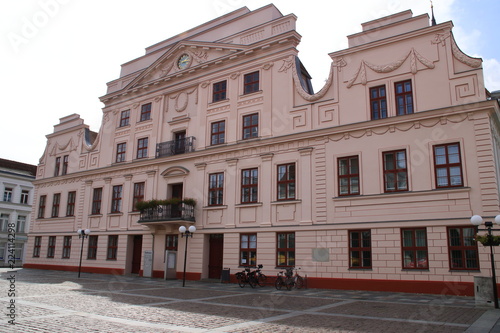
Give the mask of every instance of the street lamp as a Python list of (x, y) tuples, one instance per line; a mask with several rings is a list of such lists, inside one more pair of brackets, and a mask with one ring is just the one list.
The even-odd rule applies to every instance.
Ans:
[(185, 286), (186, 270), (187, 251), (188, 239), (193, 236), (193, 234), (196, 230), (196, 226), (190, 226), (188, 230), (185, 226), (181, 226), (180, 228), (179, 226), (179, 232), (181, 233), (181, 237), (186, 237), (185, 246), (184, 266), (183, 275), (183, 287)]
[(80, 278), (82, 261), (83, 251), (84, 242), (85, 238), (87, 238), (91, 231), (88, 229), (82, 230), (84, 229), (78, 229), (77, 234), (78, 232), (79, 238), (83, 239), (82, 240), (81, 249), (79, 267), (78, 274), (78, 278)]
[[(474, 225), (478, 231), (488, 231), (488, 237), (490, 240), (489, 244), (490, 248), (490, 255), (492, 274), (493, 298), (494, 296), (494, 306), (497, 310), (499, 307), (498, 296), (496, 278), (494, 259), (493, 245), (491, 241), (492, 235), (492, 231), (499, 231), (500, 229), (492, 229), (493, 225), (493, 222), (489, 221), (484, 222), (486, 229), (481, 229), (477, 228), (483, 222), (483, 218), (479, 215), (473, 215), (470, 220), (473, 225)], [(497, 225), (500, 225), (500, 215), (497, 215), (494, 220)]]

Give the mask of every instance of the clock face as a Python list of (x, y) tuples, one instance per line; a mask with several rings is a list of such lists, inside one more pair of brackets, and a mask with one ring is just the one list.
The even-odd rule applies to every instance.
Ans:
[(177, 65), (179, 69), (183, 69), (187, 68), (190, 64), (191, 60), (190, 56), (188, 54), (184, 54), (180, 56), (178, 60)]

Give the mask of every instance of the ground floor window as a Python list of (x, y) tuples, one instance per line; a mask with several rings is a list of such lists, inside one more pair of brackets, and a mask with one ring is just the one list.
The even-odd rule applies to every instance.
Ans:
[(178, 245), (178, 235), (166, 235), (165, 248), (165, 250), (177, 251)]
[(70, 258), (71, 246), (72, 236), (64, 236), (63, 243), (63, 252), (62, 257), (63, 259), (67, 259)]
[(111, 236), (108, 236), (107, 260), (115, 260), (117, 259), (118, 239), (118, 235), (110, 235)]
[(55, 249), (56, 237), (54, 236), (49, 236), (48, 245), (47, 254), (47, 258), (54, 258), (55, 253)]
[(402, 253), (403, 269), (428, 269), (428, 256), (427, 243), (426, 228), (416, 228), (412, 229), (401, 229), (402, 237)]
[(257, 234), (241, 234), (240, 239), (240, 266), (256, 266), (256, 258), (257, 238)]
[(98, 236), (94, 235), (93, 236), (89, 236), (88, 246), (88, 250), (87, 259), (96, 259), (98, 244)]
[(287, 232), (285, 233), (277, 233), (277, 266), (287, 267), (288, 266), (295, 266), (295, 232)]
[(360, 269), (372, 268), (371, 255), (371, 230), (356, 230), (354, 231), (349, 231), (349, 249), (350, 257), (349, 268)]
[(42, 238), (41, 236), (35, 236), (34, 243), (33, 253), (33, 257), (40, 257), (41, 242)]
[(479, 268), (478, 249), (476, 241), (474, 240), (475, 232), (475, 227), (448, 227), (448, 247), (450, 266), (450, 270), (478, 270)]

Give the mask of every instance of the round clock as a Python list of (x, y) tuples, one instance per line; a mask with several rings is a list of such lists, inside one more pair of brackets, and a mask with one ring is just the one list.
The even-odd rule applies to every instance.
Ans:
[(191, 61), (191, 57), (187, 54), (184, 54), (180, 56), (177, 62), (177, 65), (179, 69), (184, 69), (188, 67), (190, 65)]

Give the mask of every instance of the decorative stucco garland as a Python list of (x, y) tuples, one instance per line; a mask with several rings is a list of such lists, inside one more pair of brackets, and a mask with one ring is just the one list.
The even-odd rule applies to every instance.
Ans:
[(410, 68), (412, 73), (416, 74), (418, 70), (417, 67), (417, 61), (424, 65), (426, 67), (430, 69), (434, 68), (435, 66), (432, 61), (425, 58), (421, 55), (413, 48), (405, 55), (399, 59), (391, 63), (383, 65), (376, 65), (368, 62), (362, 59), (360, 66), (358, 70), (352, 79), (348, 81), (347, 88), (353, 87), (355, 81), (360, 77), (362, 85), (367, 85), (366, 66), (372, 70), (377, 73), (388, 73), (393, 71), (397, 69), (410, 57)]

